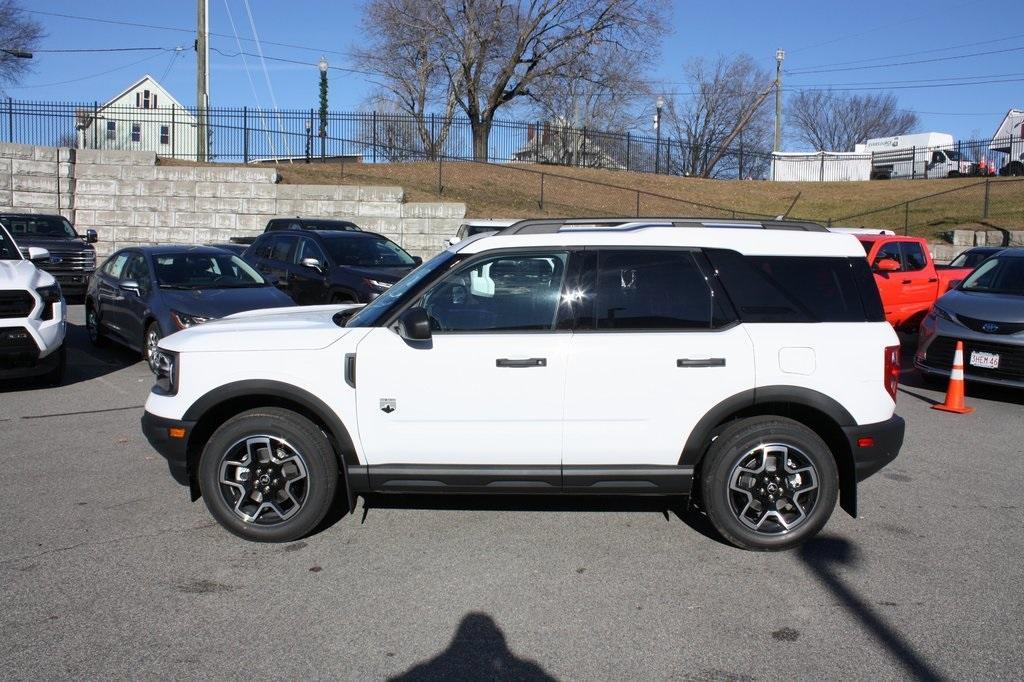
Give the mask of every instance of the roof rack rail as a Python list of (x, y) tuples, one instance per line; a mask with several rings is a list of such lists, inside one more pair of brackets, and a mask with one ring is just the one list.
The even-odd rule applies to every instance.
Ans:
[(688, 217), (614, 218), (603, 217), (599, 218), (551, 218), (525, 219), (497, 232), (496, 235), (535, 234), (556, 233), (562, 231), (577, 231), (615, 228), (635, 230), (651, 227), (695, 227), (741, 229), (757, 229), (820, 232), (829, 232), (823, 225), (809, 221), (795, 220)]

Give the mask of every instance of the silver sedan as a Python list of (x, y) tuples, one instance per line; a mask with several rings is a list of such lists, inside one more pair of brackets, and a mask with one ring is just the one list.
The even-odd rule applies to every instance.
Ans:
[(957, 340), (964, 341), (965, 380), (1024, 388), (1024, 250), (1013, 249), (1001, 252), (985, 260), (956, 288), (940, 298), (921, 323), (915, 365), (928, 380), (949, 376)]

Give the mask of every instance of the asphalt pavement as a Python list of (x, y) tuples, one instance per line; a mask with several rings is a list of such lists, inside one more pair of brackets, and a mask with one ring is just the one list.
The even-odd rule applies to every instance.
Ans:
[(249, 544), (218, 528), (200, 502), (192, 504), (140, 433), (139, 420), (152, 375), (128, 350), (90, 348), (78, 305), (72, 309), (68, 378), (55, 390), (14, 383), (0, 387), (0, 486), (4, 521), (0, 528), (0, 676), (6, 679), (126, 678), (523, 679), (747, 680), (840, 678), (1019, 679), (1024, 665), (1024, 473), (1024, 393), (968, 389), (975, 414), (960, 416), (929, 410), (941, 394), (923, 387), (908, 370), (897, 404), (909, 427), (902, 456), (860, 487), (861, 519), (851, 519), (838, 509), (818, 539), (793, 552), (761, 554), (724, 545), (700, 516), (674, 500), (629, 499), (373, 497), (304, 541), (281, 545)]

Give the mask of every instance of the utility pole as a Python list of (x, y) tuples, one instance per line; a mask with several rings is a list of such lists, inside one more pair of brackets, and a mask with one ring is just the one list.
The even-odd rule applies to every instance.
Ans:
[(208, 37), (209, 21), (207, 7), (207, 0), (197, 0), (197, 38), (195, 44), (195, 48), (197, 55), (197, 119), (196, 160), (202, 162), (207, 161), (209, 144), (208, 129), (209, 83), (208, 56)]
[(785, 51), (777, 48), (776, 55), (777, 66), (776, 71), (776, 76), (774, 85), (775, 89), (775, 127), (773, 151), (777, 152), (781, 150), (782, 134), (782, 64), (785, 57)]

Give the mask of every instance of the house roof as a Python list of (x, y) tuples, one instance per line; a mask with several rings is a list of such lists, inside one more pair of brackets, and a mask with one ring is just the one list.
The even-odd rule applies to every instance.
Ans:
[(130, 92), (134, 90), (148, 81), (161, 90), (162, 95), (170, 99), (172, 104), (184, 109), (184, 106), (163, 86), (152, 76), (147, 73), (135, 81), (101, 106), (98, 110), (102, 110), (112, 105)]

